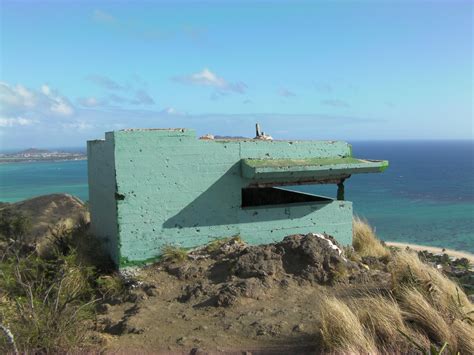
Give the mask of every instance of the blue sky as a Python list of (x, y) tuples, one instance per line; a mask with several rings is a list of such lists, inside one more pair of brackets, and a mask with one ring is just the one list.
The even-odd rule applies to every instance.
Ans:
[(473, 139), (473, 9), (471, 1), (421, 1), (389, 0), (367, 1), (172, 1), (2, 1), (1, 5), (0, 102), (0, 144), (2, 149), (35, 146), (82, 146), (87, 139), (102, 138), (105, 131), (135, 127), (191, 127), (201, 134), (253, 136), (255, 122), (260, 122), (266, 132), (278, 139), (333, 139), (356, 140), (385, 139)]

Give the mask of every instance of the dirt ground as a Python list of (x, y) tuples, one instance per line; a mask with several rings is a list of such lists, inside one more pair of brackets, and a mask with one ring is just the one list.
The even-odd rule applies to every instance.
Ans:
[(227, 240), (211, 250), (204, 248), (191, 252), (187, 261), (180, 263), (165, 261), (145, 268), (126, 270), (124, 274), (134, 280), (134, 290), (127, 301), (107, 305), (99, 320), (99, 329), (105, 341), (104, 350), (111, 353), (172, 353), (189, 354), (210, 353), (295, 354), (320, 353), (318, 316), (320, 299), (323, 294), (336, 294), (340, 297), (353, 297), (366, 292), (382, 292), (388, 285), (389, 275), (383, 270), (385, 265), (373, 260), (372, 267), (348, 260), (331, 237), (317, 234), (289, 236), (277, 244), (249, 246), (236, 239)]

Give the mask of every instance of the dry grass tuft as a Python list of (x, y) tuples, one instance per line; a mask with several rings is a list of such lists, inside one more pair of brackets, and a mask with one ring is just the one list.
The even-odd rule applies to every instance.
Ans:
[(412, 347), (406, 343), (406, 338), (401, 334), (410, 334), (411, 337), (416, 338), (418, 343), (422, 343), (428, 347), (430, 343), (425, 339), (417, 335), (409, 329), (405, 325), (401, 309), (395, 300), (391, 298), (386, 298), (380, 295), (370, 295), (356, 300), (353, 307), (360, 321), (366, 329), (370, 331), (374, 338), (379, 349), (384, 349), (389, 352), (397, 350), (407, 350)]
[(457, 341), (456, 337), (451, 331), (450, 327), (440, 314), (427, 300), (421, 292), (414, 288), (408, 287), (400, 291), (400, 302), (405, 320), (414, 325), (419, 329), (426, 333), (429, 338), (437, 344), (441, 346), (444, 342), (448, 342), (448, 348), (454, 352), (457, 348)]
[(376, 347), (373, 339), (368, 331), (360, 322), (356, 314), (352, 312), (348, 305), (342, 301), (334, 297), (326, 297), (322, 299), (321, 308), (321, 325), (320, 327), (322, 343), (326, 351), (340, 353), (376, 353)]
[(321, 342), (326, 351), (336, 353), (438, 353), (442, 352), (468, 354), (474, 353), (474, 308), (460, 287), (436, 269), (418, 259), (416, 254), (403, 251), (395, 254), (389, 266), (392, 277), (392, 288), (387, 295), (369, 293), (347, 301), (327, 296), (321, 303)]
[(405, 251), (401, 251), (394, 256), (392, 261), (389, 265), (392, 279), (392, 287), (395, 293), (407, 287), (415, 288), (421, 292), (434, 308), (441, 312), (446, 320), (450, 323), (455, 319), (464, 320), (469, 320), (469, 313), (474, 311), (474, 307), (460, 287), (453, 281), (431, 266), (422, 262), (418, 257), (416, 253)]
[(452, 328), (452, 332), (456, 335), (458, 344), (458, 351), (462, 354), (474, 354), (474, 327), (470, 325), (465, 321), (455, 320), (451, 326)]
[(167, 262), (177, 263), (181, 263), (187, 260), (188, 258), (188, 253), (187, 249), (180, 247), (169, 245), (165, 245), (161, 250), (163, 260)]
[(352, 243), (355, 251), (362, 257), (367, 256), (371, 256), (379, 258), (388, 258), (390, 254), (389, 250), (385, 247), (384, 247), (380, 241), (376, 236), (374, 231), (370, 225), (365, 221), (358, 217), (353, 218), (353, 241)]

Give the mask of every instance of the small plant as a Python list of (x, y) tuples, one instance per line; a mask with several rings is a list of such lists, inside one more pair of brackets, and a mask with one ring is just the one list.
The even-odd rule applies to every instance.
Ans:
[(216, 252), (217, 251), (224, 245), (231, 242), (242, 243), (242, 240), (240, 236), (236, 235), (235, 236), (229, 237), (218, 238), (208, 243), (205, 248), (206, 251), (211, 254)]
[(104, 300), (117, 298), (123, 296), (127, 293), (127, 289), (123, 280), (118, 274), (113, 275), (103, 275), (98, 277), (96, 283), (97, 281), (97, 287), (98, 291), (101, 295)]
[(14, 211), (7, 207), (0, 211), (0, 263), (6, 258), (12, 255), (22, 255), (27, 254), (31, 251), (32, 247), (27, 239), (28, 239), (28, 234), (31, 229), (31, 222), (29, 218), (18, 212)]
[(181, 263), (187, 260), (188, 258), (188, 252), (186, 248), (175, 246), (170, 245), (166, 245), (162, 248), (161, 253), (162, 251), (162, 257), (164, 261), (174, 263)]
[(28, 217), (18, 212), (14, 211), (9, 208), (5, 208), (0, 211), (0, 235), (4, 238), (16, 242), (23, 242), (31, 228), (31, 222)]

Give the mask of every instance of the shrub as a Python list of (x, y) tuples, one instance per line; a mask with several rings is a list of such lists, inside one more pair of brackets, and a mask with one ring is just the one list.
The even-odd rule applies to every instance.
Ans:
[(9, 207), (0, 210), (0, 234), (5, 239), (17, 242), (22, 242), (25, 236), (27, 235), (31, 228), (31, 223), (29, 219), (24, 215), (19, 212), (12, 211)]
[(367, 256), (373, 256), (379, 258), (388, 258), (390, 254), (389, 250), (385, 247), (384, 247), (380, 241), (376, 236), (374, 231), (370, 225), (366, 222), (357, 217), (355, 217), (353, 221), (353, 241), (352, 243), (355, 251), (362, 257)]
[(104, 256), (101, 244), (87, 232), (87, 223), (82, 222), (72, 230), (60, 226), (52, 230), (48, 252), (43, 255), (34, 248), (25, 253), (24, 242), (12, 243), (0, 263), (0, 323), (4, 328), (0, 335), (0, 352), (8, 353), (14, 350), (8, 335), (9, 331), (14, 337), (19, 352), (29, 353), (61, 353), (80, 349), (82, 351), (92, 344), (89, 335), (96, 315), (96, 304), (100, 301), (119, 296), (125, 291), (125, 286), (118, 276), (101, 274), (110, 269), (110, 259)]
[[(92, 287), (95, 278), (92, 268), (85, 267), (78, 264), (75, 253), (66, 256), (58, 255), (57, 259), (46, 261), (33, 254), (23, 258), (10, 257), (0, 264), (0, 287), (2, 291), (0, 307), (0, 322), (10, 329), (15, 338), (19, 351), (30, 352), (58, 352), (76, 348), (79, 344), (83, 346), (87, 336), (87, 321), (93, 318), (94, 310), (94, 304), (97, 300)], [(9, 345), (3, 336), (0, 340), (0, 348), (7, 349)]]

